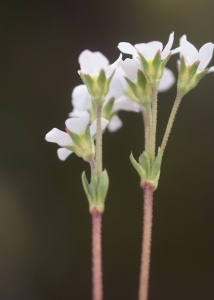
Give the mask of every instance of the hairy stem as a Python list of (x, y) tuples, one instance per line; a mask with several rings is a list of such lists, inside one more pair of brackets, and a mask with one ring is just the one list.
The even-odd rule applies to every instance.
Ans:
[(152, 89), (152, 120), (151, 137), (151, 158), (153, 162), (155, 159), (155, 154), (156, 140), (156, 136), (157, 118), (157, 91), (156, 89)]
[(146, 185), (144, 188), (144, 212), (143, 225), (142, 244), (141, 265), (140, 275), (139, 294), (139, 300), (147, 300), (148, 298), (149, 278), (150, 264), (151, 242), (152, 228), (153, 206), (153, 191), (150, 185)]
[(97, 106), (97, 125), (96, 142), (96, 164), (97, 172), (98, 180), (100, 176), (102, 171), (102, 132), (101, 123), (102, 109), (102, 105), (98, 105), (100, 106)]
[(92, 219), (92, 299), (95, 300), (102, 300), (103, 298), (103, 292), (102, 273), (102, 255), (101, 236), (102, 216), (102, 214), (95, 208), (94, 208), (91, 213)]
[(162, 153), (164, 153), (165, 148), (173, 125), (177, 111), (183, 97), (183, 95), (179, 93), (177, 93), (177, 95), (171, 112), (166, 129), (162, 142), (161, 147)]
[(144, 125), (145, 143), (145, 149), (148, 154), (149, 148), (149, 134), (150, 128), (149, 124), (150, 125), (148, 113), (147, 109), (143, 106), (141, 106), (142, 110), (142, 113)]

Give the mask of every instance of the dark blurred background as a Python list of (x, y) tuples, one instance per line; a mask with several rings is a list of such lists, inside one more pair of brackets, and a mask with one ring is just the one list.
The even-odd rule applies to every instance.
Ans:
[[(0, 4), (0, 27), (1, 37), (0, 60), (0, 239), (0, 300), (84, 300), (91, 299), (91, 222), (86, 198), (83, 191), (80, 176), (83, 170), (88, 170), (88, 165), (73, 154), (64, 162), (59, 161), (56, 154), (57, 145), (47, 143), (44, 139), (46, 133), (54, 127), (64, 130), (64, 122), (72, 108), (70, 100), (72, 89), (81, 82), (78, 73), (78, 57), (82, 50), (101, 51), (112, 63), (120, 55), (116, 45), (123, 40), (134, 44), (159, 39), (165, 45), (171, 32), (175, 31), (174, 47), (178, 46), (180, 36), (185, 33), (189, 39), (198, 49), (206, 42), (214, 42), (214, 4), (213, 0), (147, 1), (140, 0), (64, 1), (27, 1), (3, 0)], [(159, 186), (154, 198), (154, 218), (150, 290), (149, 300), (209, 300), (214, 299), (214, 197), (213, 193), (214, 167), (214, 73), (206, 75), (197, 87), (185, 97), (179, 110), (164, 158)], [(103, 222), (103, 259), (105, 300), (137, 300), (142, 221), (142, 192), (139, 186), (139, 178), (128, 159), (131, 150), (137, 158), (143, 148), (143, 132), (141, 115), (122, 112), (120, 116), (124, 123), (123, 129), (111, 134), (106, 132), (104, 136), (104, 165), (110, 175), (110, 185)], [(159, 95), (158, 134), (159, 146), (176, 93), (175, 85), (171, 90)], [(176, 57), (172, 57), (168, 65), (177, 77)]]

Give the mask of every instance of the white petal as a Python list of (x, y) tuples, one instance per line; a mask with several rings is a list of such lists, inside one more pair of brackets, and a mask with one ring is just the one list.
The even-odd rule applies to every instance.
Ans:
[(138, 69), (141, 69), (142, 71), (142, 68), (139, 60), (131, 59), (128, 58), (126, 59), (120, 63), (121, 66), (123, 70), (126, 74), (127, 77), (131, 80), (135, 80), (137, 77), (137, 73)]
[(170, 51), (174, 40), (174, 32), (172, 32), (169, 37), (168, 43), (166, 45), (164, 49), (161, 54), (161, 59), (164, 60), (166, 58)]
[(122, 58), (122, 54), (120, 54), (118, 59), (112, 64), (108, 66), (105, 68), (105, 72), (107, 77), (111, 76), (112, 74), (119, 65)]
[(182, 48), (180, 47), (178, 47), (170, 51), (172, 55), (175, 54), (180, 53)]
[(113, 79), (111, 81), (109, 91), (107, 95), (106, 94), (106, 99), (111, 99), (109, 98), (115, 97), (115, 99), (120, 98), (118, 97), (122, 96), (123, 92), (123, 88), (122, 84), (119, 79), (113, 77)]
[(82, 84), (77, 86), (73, 89), (72, 96), (72, 101), (73, 107), (79, 110), (87, 110), (91, 108), (91, 97), (86, 86), (87, 85)]
[(63, 161), (66, 160), (67, 157), (72, 153), (73, 153), (73, 152), (65, 148), (59, 148), (57, 151), (58, 158)]
[(189, 42), (186, 40), (185, 35), (182, 39), (182, 44), (181, 55), (183, 55), (185, 60), (186, 65), (191, 65), (196, 61), (198, 60), (198, 52), (196, 48)]
[(160, 84), (158, 90), (159, 92), (163, 92), (169, 89), (175, 82), (175, 78), (173, 72), (167, 68), (164, 68), (163, 76), (162, 77), (160, 81)]
[(157, 41), (151, 41), (153, 42), (137, 44), (136, 43), (135, 47), (138, 51), (139, 52), (143, 55), (145, 59), (153, 59), (159, 49), (161, 52), (163, 48), (163, 44), (161, 42)]
[(201, 47), (199, 51), (199, 55), (198, 58), (200, 61), (200, 62), (197, 72), (201, 72), (202, 71), (206, 68), (210, 61), (212, 57), (213, 53), (213, 44), (211, 43), (207, 43)]
[[(94, 136), (96, 135), (97, 129), (97, 120), (96, 118), (90, 127), (90, 132), (91, 136), (95, 137)], [(103, 118), (101, 118), (101, 127), (102, 131), (104, 130), (109, 123), (109, 121)]]
[(88, 113), (78, 118), (71, 118), (67, 119), (65, 123), (68, 130), (78, 134), (81, 133), (85, 132), (86, 126), (89, 124), (90, 116)]
[(54, 143), (56, 143), (61, 146), (68, 146), (73, 144), (73, 143), (70, 137), (67, 133), (60, 130), (56, 128), (54, 128), (49, 132), (47, 133), (45, 137), (46, 141)]
[(113, 106), (112, 112), (116, 112), (120, 110), (136, 112), (140, 111), (139, 110), (139, 108), (135, 105), (137, 104), (127, 98), (127, 96), (123, 96), (121, 97), (117, 100), (115, 102)]
[(70, 114), (69, 112), (69, 117), (81, 117), (85, 115), (88, 115), (88, 112), (86, 111), (81, 111), (77, 109), (74, 108), (72, 112)]
[(135, 48), (129, 43), (126, 42), (122, 42), (118, 44), (118, 46), (119, 50), (123, 53), (132, 55), (136, 55), (137, 52)]
[(214, 72), (214, 66), (212, 66), (211, 68), (210, 66), (208, 73), (213, 72)]
[(108, 60), (102, 53), (98, 52), (92, 52), (88, 50), (84, 50), (80, 55), (79, 57), (79, 61), (81, 69), (82, 72), (86, 74), (99, 74), (99, 73), (101, 69), (105, 69), (108, 66), (109, 62)]
[(111, 132), (115, 132), (116, 131), (120, 128), (121, 128), (123, 124), (119, 117), (116, 115), (114, 115), (111, 119), (108, 126), (108, 130)]

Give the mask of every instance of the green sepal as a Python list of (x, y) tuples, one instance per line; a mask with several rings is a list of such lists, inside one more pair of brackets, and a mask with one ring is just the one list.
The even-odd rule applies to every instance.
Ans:
[(139, 159), (140, 164), (145, 171), (147, 179), (148, 178), (150, 177), (151, 169), (151, 164), (150, 159), (147, 153), (146, 152), (145, 150), (140, 156)]
[(197, 75), (196, 76), (196, 81), (195, 79), (196, 82), (195, 87), (201, 79), (207, 74), (210, 68), (206, 68), (206, 69)]
[(134, 158), (131, 152), (130, 156), (130, 160), (133, 166), (134, 167), (141, 178), (142, 182), (144, 180), (146, 180), (146, 174), (144, 170), (141, 166)]
[(100, 209), (104, 210), (104, 204), (108, 190), (109, 184), (109, 178), (106, 170), (105, 170), (101, 173), (97, 187), (97, 200), (98, 210)]
[(140, 58), (141, 63), (143, 67), (143, 68), (145, 75), (148, 70), (149, 68), (149, 65), (147, 61), (144, 57), (139, 51), (138, 54)]
[(157, 178), (159, 173), (160, 173), (160, 171), (162, 160), (162, 155), (163, 155), (160, 147), (159, 147), (157, 156), (152, 166), (151, 173), (151, 179), (159, 179)]
[(152, 62), (153, 68), (155, 70), (155, 74), (158, 74), (159, 68), (160, 70), (161, 62), (161, 54), (160, 49), (159, 49), (156, 54)]
[(85, 140), (86, 140), (88, 145), (90, 146), (88, 147), (92, 149), (94, 144), (93, 141), (92, 137), (91, 136), (90, 132), (89, 123), (86, 127), (84, 134), (85, 138)]
[(197, 60), (194, 64), (193, 63), (189, 69), (188, 74), (188, 81), (190, 81), (196, 73), (199, 65), (200, 63), (199, 59), (198, 62)]
[(86, 195), (89, 202), (90, 207), (93, 203), (93, 200), (91, 196), (90, 186), (87, 179), (85, 172), (86, 171), (84, 171), (81, 176), (83, 187), (84, 190)]
[(82, 138), (77, 134), (71, 131), (68, 131), (68, 133), (70, 136), (75, 145), (76, 145), (80, 147), (81, 147), (83, 143), (82, 142)]
[(106, 81), (106, 75), (104, 70), (102, 68), (101, 70), (97, 80), (98, 86), (99, 84), (101, 94), (104, 94), (105, 93)]
[(80, 76), (83, 81), (87, 87), (90, 94), (92, 95), (93, 93), (94, 82), (90, 75), (86, 74), (83, 75), (80, 71)]
[(126, 77), (124, 77), (131, 89), (135, 96), (138, 98), (137, 89), (136, 85), (129, 79)]
[(179, 71), (179, 77), (180, 77), (184, 74), (186, 70), (186, 66), (184, 56), (182, 55), (180, 60)]
[(102, 117), (108, 120), (110, 119), (111, 114), (115, 99), (113, 96), (112, 98), (110, 98), (108, 102), (104, 105), (102, 112)]
[(161, 64), (162, 72), (163, 70), (170, 58), (172, 54), (170, 51), (169, 53), (165, 59), (161, 61), (163, 62)]
[(146, 78), (143, 72), (139, 69), (138, 68), (137, 75), (137, 80), (138, 84), (144, 92), (145, 90), (146, 92), (146, 88), (148, 83)]

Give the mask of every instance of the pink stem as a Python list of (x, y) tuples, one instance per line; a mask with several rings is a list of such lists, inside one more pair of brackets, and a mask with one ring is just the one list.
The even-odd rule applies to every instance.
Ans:
[(149, 278), (150, 264), (151, 242), (152, 226), (153, 204), (153, 191), (149, 184), (144, 187), (144, 208), (143, 229), (142, 244), (141, 265), (140, 275), (139, 296), (139, 300), (147, 300), (148, 298)]
[(94, 208), (91, 213), (92, 217), (92, 299), (95, 300), (102, 300), (103, 298), (103, 292), (102, 273), (102, 258), (101, 251), (102, 253), (101, 240), (101, 234), (102, 218), (102, 214), (95, 208)]

